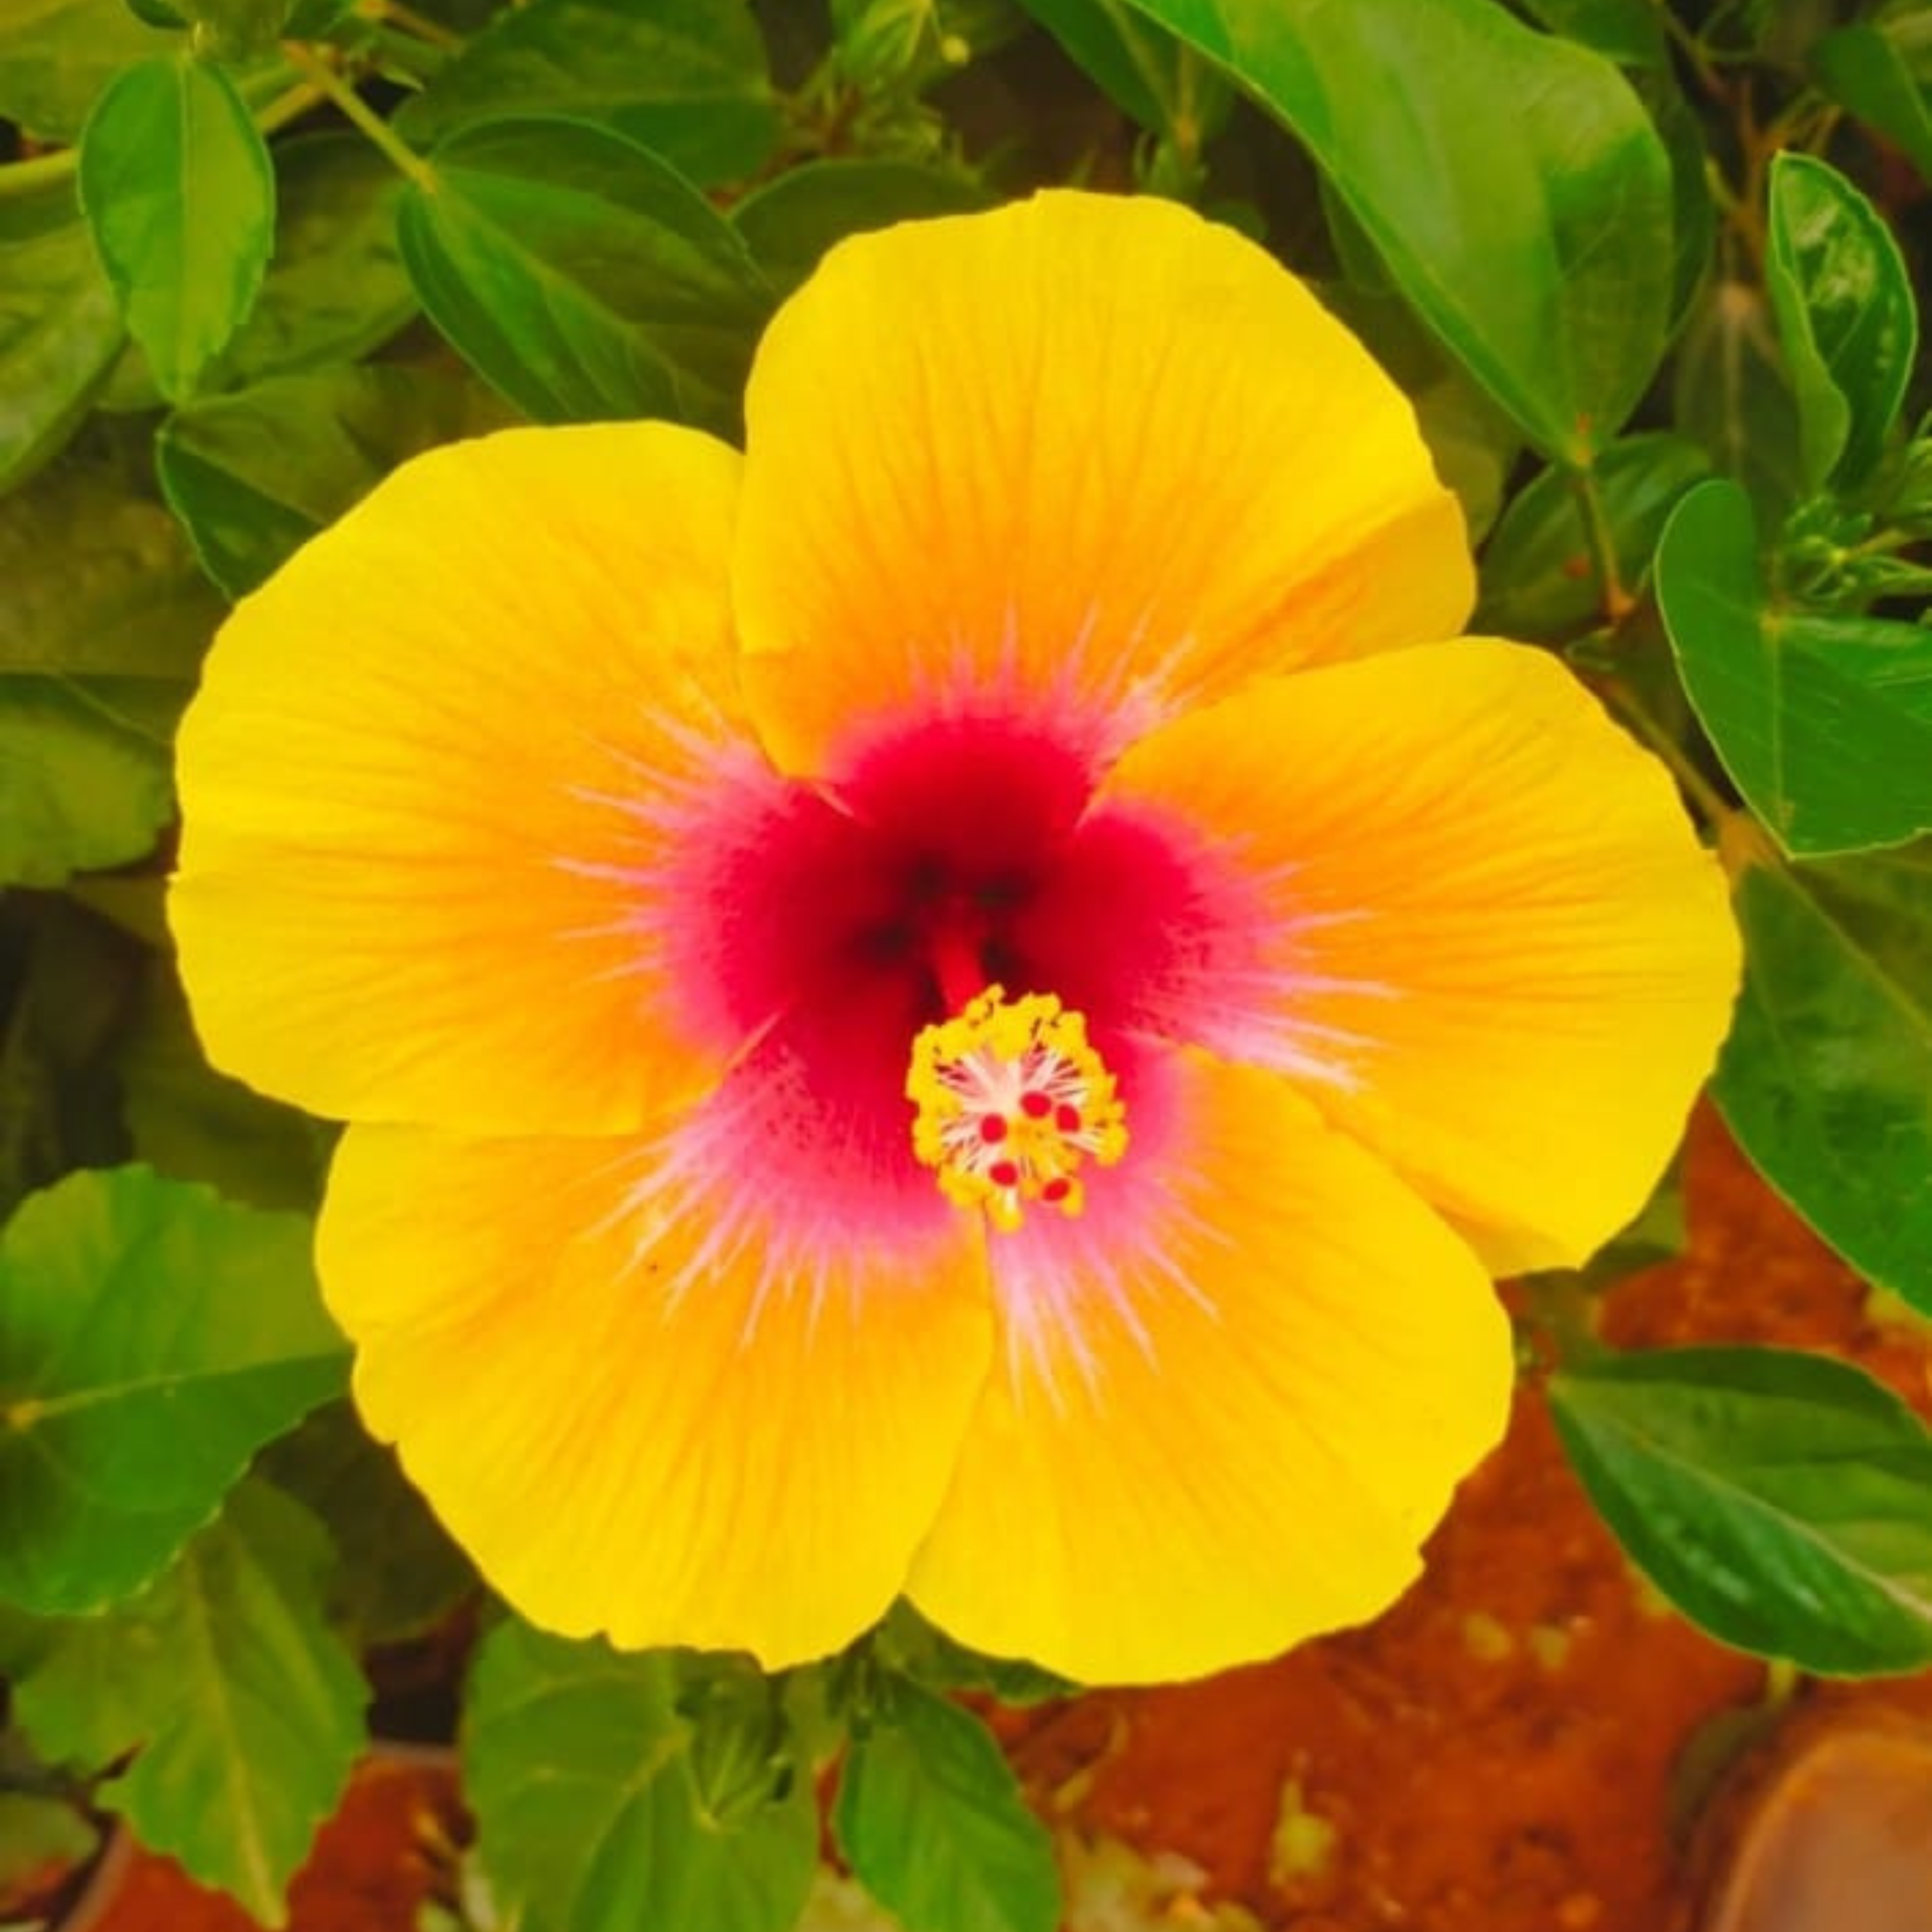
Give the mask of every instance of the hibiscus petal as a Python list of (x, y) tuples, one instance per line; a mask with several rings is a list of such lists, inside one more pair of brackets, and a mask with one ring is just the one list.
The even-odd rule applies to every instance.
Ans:
[(238, 608), (218, 638), (179, 742), (184, 834), (171, 909), (196, 1023), (213, 1058), (254, 1084), (328, 1115), (410, 1120), (477, 1131), (622, 1131), (656, 1103), (710, 1082), (735, 1046), (680, 1012), (661, 943), (674, 910), (654, 873), (722, 794), (715, 771), (734, 742), (746, 771), (760, 763), (734, 720), (725, 572), (740, 459), (722, 444), (662, 424), (508, 432), (438, 450), (404, 466)]
[(1274, 1076), (1188, 1054), (1170, 1065), (1172, 1095), (1131, 1115), (1129, 1162), (1095, 1178), (1080, 1219), (1036, 1216), (990, 1246), (1005, 1349), (968, 1432), (958, 1473), (909, 1586), (920, 1606), (959, 1640), (996, 1654), (1025, 1657), (1084, 1682), (1150, 1681), (1190, 1676), (1278, 1653), (1307, 1636), (1375, 1615), (1417, 1574), (1418, 1543), (1444, 1510), (1454, 1484), (1499, 1437), (1506, 1415), (1512, 1358), (1506, 1318), (1474, 1257), (1414, 1196)]
[(1232, 887), (1202, 910), (1196, 970), (1144, 1020), (1298, 1078), (1312, 1100), (1468, 1230), (1497, 1272), (1578, 1264), (1638, 1210), (1667, 1160), (1725, 1030), (1738, 973), (1738, 946), (1718, 866), (1698, 845), (1669, 779), (1552, 658), (1516, 645), (1469, 639), (1265, 682), (1148, 737), (1115, 770), (1104, 812), (1157, 818), (1174, 839), (1190, 836)]
[(1250, 674), (1448, 634), (1467, 614), (1472, 584), (1460, 513), (1437, 481), (1408, 404), (1356, 340), (1280, 265), (1235, 233), (1165, 201), (1050, 193), (994, 214), (904, 226), (842, 244), (774, 320), (759, 351), (747, 397), (748, 458), (735, 590), (760, 735), (788, 770), (836, 772), (876, 717), (944, 703), (1068, 714), (1096, 736), (1230, 687)]
[(373, 1432), (398, 1443), (405, 1468), (494, 1586), (532, 1622), (572, 1636), (604, 1631), (622, 1646), (681, 1644), (748, 1649), (772, 1668), (830, 1653), (886, 1609), (940, 1498), (992, 1348), (982, 1246), (957, 1214), (892, 1219), (826, 1245), (800, 1238), (785, 1218), (800, 1204), (788, 1177), (770, 1175), (754, 1139), (720, 1140), (702, 1109), (659, 1144), (586, 1138), (473, 1142), (406, 1127), (351, 1127), (339, 1153), (320, 1232), (319, 1261), (329, 1307), (358, 1346), (355, 1392)]

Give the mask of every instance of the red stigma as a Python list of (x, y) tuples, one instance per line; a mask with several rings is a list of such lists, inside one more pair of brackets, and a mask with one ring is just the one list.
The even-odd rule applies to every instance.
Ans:
[(1028, 1117), (1036, 1120), (1044, 1118), (1052, 1110), (1052, 1103), (1046, 1094), (1036, 1090), (1029, 1090), (1022, 1096), (1020, 1104), (1022, 1110)]
[(1004, 1116), (998, 1114), (989, 1114), (982, 1117), (978, 1124), (978, 1132), (982, 1141), (989, 1144), (996, 1144), (1005, 1139), (1010, 1131), (1008, 1122)]

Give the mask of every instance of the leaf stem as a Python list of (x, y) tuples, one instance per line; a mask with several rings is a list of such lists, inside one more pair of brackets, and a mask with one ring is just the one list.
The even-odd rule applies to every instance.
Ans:
[[(77, 168), (80, 150), (77, 144), (26, 160), (0, 165), (0, 200), (23, 198), (72, 177)], [(291, 86), (267, 102), (254, 116), (257, 129), (266, 137), (322, 103), (327, 97), (322, 90), (305, 81)]]
[(284, 56), (411, 182), (427, 193), (434, 193), (439, 185), (434, 170), (427, 161), (400, 140), (386, 122), (364, 101), (352, 83), (314, 50), (299, 43), (284, 43)]
[(1568, 481), (1577, 502), (1598, 584), (1601, 606), (1606, 620), (1612, 628), (1621, 624), (1636, 608), (1636, 602), (1623, 582), (1612, 527), (1594, 469), (1586, 465), (1569, 470)]

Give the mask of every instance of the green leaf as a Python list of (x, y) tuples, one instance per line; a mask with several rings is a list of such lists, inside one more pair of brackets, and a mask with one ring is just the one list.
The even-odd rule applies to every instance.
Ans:
[(309, 1224), (298, 1216), (261, 1214), (136, 1167), (76, 1174), (27, 1202), (0, 1235), (0, 1598), (40, 1615), (94, 1610), (144, 1584), (212, 1516), (255, 1450), (342, 1387), (344, 1348), (320, 1305), (309, 1260)]
[(313, 1214), (319, 1202), (332, 1133), (321, 1124), (213, 1070), (201, 1052), (170, 958), (151, 956), (135, 993), (118, 1042), (115, 1066), (121, 1087), (122, 1113), (134, 1157), (172, 1180), (208, 1183), (228, 1199), (260, 1208)]
[(1552, 1408), (1565, 1450), (1598, 1508), (1637, 1564), (1685, 1615), (1723, 1642), (1827, 1675), (1863, 1675), (1914, 1670), (1932, 1661), (1932, 1521), (1924, 1503), (1932, 1489), (1932, 1436), (1902, 1401), (1858, 1370), (1822, 1357), (1782, 1350), (1709, 1348), (1612, 1357), (1558, 1372), (1548, 1384)]
[(1711, 1090), (1735, 1137), (1772, 1186), (1866, 1276), (1932, 1314), (1932, 860), (1922, 848), (1787, 868), (1753, 865), (1737, 880), (1734, 902), (1746, 941), (1747, 972), (1732, 1032)]
[(1808, 487), (1820, 490), (1829, 481), (1856, 486), (1876, 466), (1902, 401), (1917, 350), (1917, 317), (1907, 271), (1897, 243), (1870, 202), (1833, 168), (1807, 155), (1786, 152), (1774, 158), (1771, 172), (1767, 280), (1798, 402)]
[(1591, 49), (1622, 65), (1661, 69), (1668, 64), (1668, 46), (1654, 0), (1525, 0), (1527, 10), (1548, 30)]
[(1661, 140), (1627, 82), (1601, 56), (1527, 28), (1490, 0), (1136, 0), (1136, 4), (1232, 71), (1301, 140), (1366, 233), (1406, 297), (1548, 455), (1580, 466), (1618, 429), (1648, 386), (1664, 348), (1671, 300), (1671, 173)]
[(806, 1768), (768, 1761), (752, 1796), (737, 1778), (719, 1778), (717, 1738), (700, 1745), (706, 1676), (734, 1667), (667, 1652), (618, 1654), (602, 1642), (571, 1643), (507, 1623), (483, 1647), (472, 1684), (463, 1746), (466, 1789), (477, 1820), (480, 1848), (500, 1900), (546, 1932), (608, 1932), (614, 1927), (704, 1928), (704, 1932), (790, 1932), (802, 1907), (818, 1860), (818, 1814)]
[(1871, 23), (1858, 22), (1826, 34), (1813, 44), (1808, 56), (1817, 84), (1827, 95), (1904, 150), (1923, 178), (1932, 182), (1932, 118), (1925, 96), (1893, 41)]
[(333, 368), (272, 380), (227, 396), (205, 398), (178, 410), (156, 439), (156, 463), (162, 486), (209, 575), (233, 598), (255, 587), (302, 544), (336, 520), (408, 455), (494, 424), (501, 412), (472, 383), (439, 371), (381, 365)]
[(400, 230), (404, 258), (425, 310), (484, 377), (526, 413), (543, 422), (662, 416), (725, 430), (736, 424), (752, 348), (776, 299), (736, 231), (693, 188), (645, 149), (608, 130), (562, 119), (515, 118), (465, 128), (435, 152), (436, 192), (411, 186), (402, 201)]
[(252, 1482), (237, 1489), (221, 1519), (194, 1538), (172, 1567), (138, 1598), (99, 1617), (59, 1621), (36, 1632), (24, 1669), (14, 1662), (16, 1715), (44, 1755), (102, 1768), (140, 1746), (131, 1766), (99, 1788), (99, 1800), (125, 1816), (142, 1844), (173, 1857), (198, 1880), (230, 1892), (263, 1924), (285, 1924), (284, 1888), (339, 1798), (366, 1738), (362, 1714), (368, 1691), (353, 1658), (320, 1616), (318, 1586), (331, 1554), (320, 1525), (290, 1499)]
[[(1570, 477), (1549, 468), (1513, 498), (1484, 553), (1479, 628), (1508, 635), (1546, 639), (1588, 623), (1598, 616), (1599, 602), (1594, 566), (1582, 513)], [(1594, 474), (1624, 586), (1634, 589), (1647, 577), (1655, 546), (1670, 512), (1687, 490), (1709, 474), (1709, 460), (1699, 446), (1672, 432), (1643, 432), (1610, 445), (1596, 460)]]
[(778, 134), (778, 116), (766, 71), (764, 42), (750, 10), (739, 0), (532, 0), (500, 16), (397, 115), (396, 128), (412, 143), (426, 146), (462, 128), (505, 116), (565, 116), (602, 122), (655, 152), (691, 182), (707, 186), (754, 174), (769, 156)]
[(82, 206), (130, 332), (142, 346), (163, 395), (178, 401), (193, 393), (204, 368), (227, 343), (253, 304), (274, 242), (274, 170), (248, 109), (225, 70), (191, 58), (161, 57), (143, 62), (118, 74), (98, 101), (82, 134), (78, 178)]
[(58, 886), (76, 872), (128, 863), (146, 856), (173, 813), (169, 742), (149, 730), (133, 708), (124, 681), (28, 675), (0, 678), (0, 885)]
[(113, 365), (124, 340), (118, 310), (70, 184), (16, 201), (0, 200), (0, 492), (11, 488), (58, 451), (83, 415)]
[(1767, 300), (1759, 291), (1740, 281), (1714, 280), (1691, 314), (1675, 358), (1672, 416), (1678, 430), (1703, 445), (1718, 471), (1744, 484), (1760, 518), (1769, 527), (1778, 523), (1804, 488), (1797, 407), (1777, 344)]
[(0, 28), (0, 118), (10, 120), (43, 140), (65, 142), (76, 140), (95, 99), (111, 76), (148, 56), (170, 54), (178, 47), (175, 37), (140, 23), (122, 0), (7, 0), (4, 28)]
[(1124, 113), (1145, 130), (1195, 150), (1225, 122), (1228, 104), (1225, 85), (1216, 76), (1203, 72), (1192, 50), (1137, 14), (1129, 0), (1026, 0), (1028, 10)]
[(787, 293), (803, 282), (830, 247), (848, 236), (874, 230), (901, 221), (974, 212), (992, 205), (986, 190), (967, 178), (911, 161), (841, 158), (812, 162), (788, 171), (742, 200), (732, 211), (731, 221), (773, 289)]
[(842, 1773), (832, 1822), (841, 1852), (866, 1890), (904, 1924), (922, 1932), (1053, 1932), (1060, 1921), (1060, 1889), (1050, 1837), (1025, 1804), (1014, 1774), (982, 1723), (965, 1711), (902, 1677), (885, 1679), (871, 1726), (854, 1738)]
[(352, 1630), (360, 1645), (388, 1644), (422, 1635), (478, 1586), (476, 1572), (402, 1473), (394, 1452), (371, 1440), (348, 1401), (327, 1404), (262, 1454), (260, 1472), (312, 1509), (328, 1528), (338, 1554), (326, 1601), (332, 1620)]
[(1690, 491), (1672, 512), (1657, 554), (1657, 596), (1688, 695), (1728, 772), (1786, 850), (1815, 856), (1898, 843), (1932, 826), (1932, 630), (1874, 618), (1808, 614), (1780, 607), (1768, 594), (1757, 563), (1756, 532), (1749, 498), (1738, 485), (1717, 478)]
[(144, 426), (129, 434), (90, 431), (49, 470), (0, 504), (0, 583), (6, 585), (7, 624), (0, 631), (0, 680), (23, 674), (191, 681), (223, 608), (203, 579), (176, 520), (153, 492), (150, 440)]
[(0, 1903), (8, 1904), (38, 1892), (46, 1882), (88, 1861), (98, 1850), (100, 1832), (69, 1801), (23, 1791), (0, 1790)]
[(417, 313), (417, 305), (394, 232), (402, 178), (391, 164), (361, 135), (332, 132), (277, 145), (277, 235), (274, 252), (254, 308), (219, 360), (218, 374), (224, 380), (244, 384), (335, 362), (352, 362), (387, 341)]

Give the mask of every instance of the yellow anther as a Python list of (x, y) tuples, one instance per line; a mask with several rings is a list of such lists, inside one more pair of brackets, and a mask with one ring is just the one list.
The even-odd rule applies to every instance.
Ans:
[(1050, 994), (1028, 994), (1010, 1001), (997, 984), (973, 998), (958, 1016), (923, 1029), (914, 1042), (904, 1091), (916, 1109), (912, 1138), (916, 1157), (934, 1169), (941, 1191), (963, 1207), (983, 1207), (995, 1227), (1010, 1232), (1022, 1224), (1024, 1206), (1036, 1202), (1072, 1216), (1084, 1204), (1079, 1171), (1088, 1160), (1103, 1167), (1119, 1161), (1128, 1142), (1124, 1115), (1114, 1076), (1088, 1040), (1084, 1016)]

